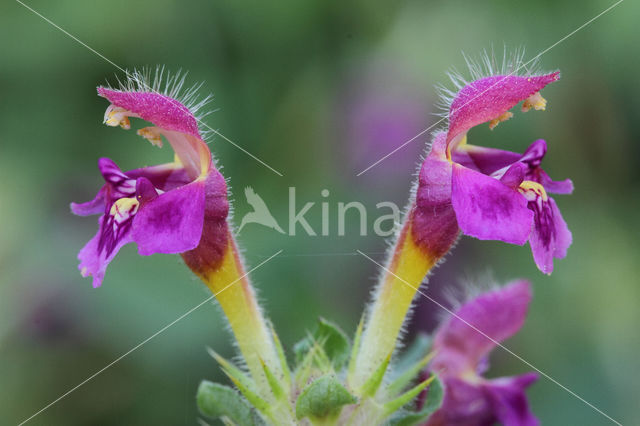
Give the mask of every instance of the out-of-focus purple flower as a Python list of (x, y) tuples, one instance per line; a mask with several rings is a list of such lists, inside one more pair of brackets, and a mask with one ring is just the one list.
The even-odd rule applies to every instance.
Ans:
[[(336, 109), (336, 120), (340, 133), (337, 139), (337, 149), (346, 155), (345, 174), (351, 178), (355, 172), (365, 169), (428, 127), (430, 109), (428, 101), (419, 84), (408, 76), (391, 67), (374, 64), (367, 64), (357, 70), (357, 75), (348, 79), (344, 89), (338, 97), (339, 103)], [(420, 144), (410, 144), (370, 170), (369, 179), (376, 179), (387, 182), (389, 174), (400, 168), (406, 168), (415, 164), (415, 159), (420, 153)]]
[(531, 296), (530, 284), (525, 281), (517, 281), (503, 288), (485, 293), (466, 303), (456, 310), (455, 314), (443, 323), (436, 333), (433, 346), (435, 355), (429, 367), (430, 371), (437, 372), (445, 386), (443, 406), (428, 419), (427, 426), (475, 426), (492, 425), (498, 422), (506, 426), (533, 426), (539, 423), (531, 412), (525, 394), (525, 389), (538, 379), (537, 373), (527, 373), (519, 376), (488, 379), (482, 376), (488, 366), (488, 357), (497, 342), (501, 342), (515, 334), (523, 326)]
[(205, 217), (212, 219), (221, 226), (208, 240), (218, 241), (218, 247), (211, 248), (211, 252), (219, 252), (220, 259), (227, 244), (226, 219), (229, 207), (225, 180), (213, 165), (211, 154), (198, 129), (197, 120), (192, 111), (182, 103), (167, 95), (152, 91), (144, 83), (142, 88), (117, 90), (103, 87), (98, 87), (98, 94), (111, 102), (104, 116), (105, 124), (130, 129), (129, 117), (136, 117), (151, 122), (153, 126), (140, 129), (137, 133), (159, 147), (164, 136), (176, 154), (173, 162), (124, 172), (109, 158), (101, 158), (97, 165), (106, 183), (93, 200), (82, 204), (71, 203), (72, 212), (82, 216), (100, 214), (98, 232), (79, 253), (79, 268), (83, 276), (93, 276), (93, 287), (100, 287), (107, 266), (123, 245), (135, 241), (140, 255), (150, 255), (154, 253), (182, 253), (196, 248), (201, 241)]
[(553, 182), (540, 166), (546, 151), (545, 140), (535, 140), (524, 154), (466, 144), (467, 130), (486, 121), (492, 128), (513, 115), (508, 110), (523, 100), (522, 110), (545, 109), (546, 102), (539, 93), (542, 88), (559, 78), (559, 72), (537, 76), (518, 76), (514, 75), (486, 77), (467, 84), (455, 96), (449, 105), (449, 131), (436, 134), (430, 152), (421, 168), (415, 207), (412, 212), (414, 238), (432, 252), (446, 251), (455, 240), (459, 228), (464, 234), (485, 240), (499, 240), (509, 243), (521, 245), (529, 241), (536, 264), (543, 273), (552, 273), (553, 259), (564, 257), (572, 239), (571, 234), (554, 200), (547, 193), (572, 193), (573, 186), (570, 180)]

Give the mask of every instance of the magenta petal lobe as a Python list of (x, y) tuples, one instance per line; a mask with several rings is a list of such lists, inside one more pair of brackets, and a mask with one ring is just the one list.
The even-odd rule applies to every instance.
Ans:
[(98, 232), (85, 246), (80, 252), (78, 256), (80, 263), (79, 268), (83, 276), (93, 276), (93, 287), (100, 287), (107, 266), (117, 253), (122, 246), (132, 241), (131, 234), (132, 223), (140, 204), (133, 198), (121, 198), (112, 204), (109, 211), (99, 218), (99, 228)]
[(553, 258), (565, 258), (568, 247), (572, 244), (572, 235), (555, 202), (552, 198), (548, 198), (546, 201), (538, 200), (530, 202), (529, 205), (535, 214), (533, 231), (529, 242), (532, 250), (535, 263), (542, 272), (549, 275), (553, 270)]
[(461, 165), (484, 174), (489, 175), (514, 163), (520, 160), (521, 154), (514, 152), (493, 148), (484, 147), (472, 145), (465, 145), (451, 152), (452, 160)]
[(527, 208), (527, 200), (516, 190), (511, 188), (498, 180), (454, 163), (452, 181), (452, 202), (458, 223), (463, 233), (484, 240), (498, 240), (514, 244), (523, 245), (529, 237), (534, 214)]
[(438, 352), (433, 362), (435, 367), (446, 369), (450, 373), (468, 371), (475, 371), (482, 361), (496, 345), (515, 334), (523, 325), (531, 298), (531, 287), (527, 281), (521, 280), (513, 283), (501, 289), (485, 293), (461, 306), (451, 318), (438, 330), (434, 340), (434, 348)]
[(97, 214), (104, 213), (105, 209), (105, 197), (106, 187), (103, 186), (97, 194), (95, 198), (91, 201), (83, 203), (78, 203), (72, 202), (70, 205), (73, 214), (80, 216), (87, 216)]
[(202, 179), (162, 194), (142, 204), (134, 220), (132, 237), (137, 244), (140, 255), (149, 255), (155, 253), (178, 253), (193, 249), (197, 246), (202, 236), (204, 217), (205, 193), (205, 183)]

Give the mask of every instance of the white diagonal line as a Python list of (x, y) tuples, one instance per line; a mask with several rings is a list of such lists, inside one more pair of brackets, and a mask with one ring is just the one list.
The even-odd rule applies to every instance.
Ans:
[[(72, 39), (124, 73), (131, 78), (131, 74), (125, 69), (91, 47), (40, 13), (24, 3), (20, 0), (16, 0), (16, 2), (23, 6)], [(281, 177), (283, 177), (282, 173), (275, 169), (259, 158), (240, 146), (218, 131), (214, 129), (201, 120), (194, 116), (194, 119), (200, 124), (226, 141)], [(142, 85), (150, 91), (154, 90), (144, 82), (141, 81)], [(170, 99), (171, 102), (179, 103), (176, 100)]]
[[(531, 63), (535, 61), (550, 50), (590, 24), (623, 2), (625, 0), (619, 0), (583, 24), (566, 35), (556, 42), (539, 53), (531, 59), (513, 71), (506, 75), (459, 107), (455, 110), (459, 110), (500, 83), (505, 79), (514, 74)], [(445, 116), (434, 123), (381, 158), (357, 174), (356, 176), (360, 176), (383, 161), (387, 158), (413, 141), (446, 119)]]
[(104, 367), (94, 373), (78, 384), (20, 423), (18, 426), (23, 425), (31, 420), (64, 398), (105, 371), (165, 331), (204, 305), (236, 283), (284, 251), (281, 249), (235, 280), (227, 285), (222, 289), (204, 300), (186, 312), (151, 335)]
[(511, 355), (531, 368), (547, 379), (552, 382), (602, 415), (612, 422), (620, 426), (623, 426), (617, 421), (570, 389), (563, 385), (547, 374), (491, 337), (476, 327), (472, 324), (465, 320), (449, 309), (414, 286), (378, 262), (359, 250), (355, 250), (360, 254), (387, 272), (395, 277), (439, 307), (471, 328)]

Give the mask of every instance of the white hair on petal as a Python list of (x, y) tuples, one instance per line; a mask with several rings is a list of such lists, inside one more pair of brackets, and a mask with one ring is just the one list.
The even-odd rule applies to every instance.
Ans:
[[(205, 111), (204, 109), (213, 99), (213, 94), (208, 94), (202, 97), (199, 93), (203, 86), (204, 82), (197, 83), (190, 87), (185, 88), (185, 83), (188, 73), (180, 69), (174, 73), (170, 73), (164, 66), (159, 65), (154, 68), (150, 67), (145, 67), (125, 72), (126, 79), (123, 81), (116, 75), (117, 87), (114, 87), (107, 82), (106, 87), (110, 89), (131, 92), (152, 92), (164, 95), (177, 101), (186, 107), (199, 123), (207, 116), (217, 110), (209, 110)], [(203, 139), (207, 140), (215, 131), (210, 129), (207, 125), (204, 130), (200, 130)]]
[(448, 118), (450, 108), (453, 101), (461, 89), (476, 80), (492, 76), (502, 76), (511, 75), (527, 77), (540, 74), (539, 63), (539, 57), (536, 57), (529, 61), (525, 61), (525, 49), (521, 47), (509, 52), (505, 44), (503, 49), (502, 58), (498, 60), (493, 46), (489, 51), (485, 50), (475, 58), (462, 52), (467, 68), (468, 79), (453, 66), (447, 73), (452, 88), (440, 83), (436, 85), (436, 90), (439, 99), (436, 103), (436, 107), (440, 110), (435, 115), (445, 118)]

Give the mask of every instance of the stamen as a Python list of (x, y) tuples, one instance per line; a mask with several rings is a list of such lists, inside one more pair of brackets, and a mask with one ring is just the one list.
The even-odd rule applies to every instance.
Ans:
[(148, 140), (153, 145), (158, 147), (162, 147), (162, 135), (161, 131), (158, 127), (152, 126), (142, 128), (137, 131), (137, 134)]
[(522, 105), (522, 112), (526, 112), (533, 108), (536, 110), (545, 110), (547, 101), (540, 94), (540, 92), (537, 92), (531, 96), (524, 101)]
[(103, 123), (109, 126), (114, 127), (119, 126), (126, 130), (130, 129), (130, 122), (128, 116), (134, 116), (129, 111), (123, 108), (114, 106), (112, 103), (105, 112), (104, 119)]
[(507, 111), (498, 117), (490, 121), (489, 126), (489, 127), (492, 131), (500, 122), (502, 122), (506, 121), (512, 117), (514, 116), (511, 112)]

